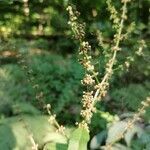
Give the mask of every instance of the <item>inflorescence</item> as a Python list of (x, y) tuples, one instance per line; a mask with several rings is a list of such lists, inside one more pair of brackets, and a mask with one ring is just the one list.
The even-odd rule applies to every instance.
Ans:
[[(70, 6), (68, 6), (67, 10), (69, 13), (69, 19), (70, 21), (68, 22), (71, 27), (74, 34), (74, 35), (79, 42), (79, 61), (83, 66), (85, 70), (85, 76), (81, 82), (83, 85), (87, 87), (87, 91), (83, 91), (82, 102), (82, 108), (81, 113), (80, 113), (83, 118), (84, 119), (80, 122), (82, 123), (76, 123), (80, 126), (81, 126), (85, 127), (88, 131), (88, 124), (90, 124), (91, 119), (96, 109), (95, 106), (96, 102), (102, 100), (103, 97), (107, 94), (107, 90), (109, 87), (109, 80), (111, 77), (113, 73), (113, 67), (117, 60), (116, 59), (117, 52), (121, 50), (119, 46), (120, 42), (123, 38), (122, 32), (124, 24), (124, 22), (127, 18), (126, 14), (127, 12), (127, 2), (129, 2), (129, 0), (122, 0), (123, 5), (122, 10), (122, 15), (120, 16), (119, 17), (118, 13), (115, 8), (111, 3), (111, 0), (107, 0), (108, 10), (109, 10), (111, 14), (110, 19), (113, 20), (114, 26), (113, 26), (116, 30), (116, 35), (115, 33), (113, 43), (111, 46), (111, 57), (108, 62), (107, 62), (104, 76), (101, 81), (100, 83), (98, 77), (98, 73), (99, 72), (95, 71), (95, 67), (92, 62), (92, 56), (90, 55), (91, 47), (91, 46), (88, 41), (85, 40), (85, 24), (78, 21), (78, 17), (80, 13), (75, 10)], [(102, 43), (102, 40), (99, 42)]]

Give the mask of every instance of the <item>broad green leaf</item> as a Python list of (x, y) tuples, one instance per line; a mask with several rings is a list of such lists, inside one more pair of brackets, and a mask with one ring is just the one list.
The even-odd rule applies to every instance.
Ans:
[(143, 133), (140, 137), (141, 138), (139, 138), (142, 143), (147, 144), (149, 143), (150, 145), (150, 133), (147, 133), (146, 131), (144, 132)]
[(67, 144), (57, 143), (47, 143), (44, 147), (44, 149), (42, 150), (67, 150), (68, 145)]
[(137, 134), (138, 138), (139, 137), (144, 133), (143, 129), (139, 126), (138, 125), (134, 125), (131, 129), (128, 129), (127, 133), (126, 133), (124, 138), (127, 145), (130, 146), (131, 146), (131, 142), (135, 134)]
[(107, 134), (107, 132), (108, 131), (104, 130), (102, 131), (93, 137), (90, 143), (90, 148), (93, 149), (98, 149), (102, 143), (106, 138)]
[(108, 136), (106, 142), (107, 143), (112, 143), (118, 141), (118, 136), (124, 132), (125, 130), (125, 128), (127, 124), (125, 121), (120, 121), (115, 123), (109, 128), (108, 132)]
[[(5, 119), (0, 121), (0, 150), (3, 149), (3, 150), (16, 149), (30, 150), (32, 146), (31, 142), (29, 139), (29, 135), (32, 134), (35, 141), (35, 143), (37, 143), (40, 149), (42, 147), (47, 143), (50, 142), (55, 143), (60, 142), (58, 143), (66, 144), (67, 143), (67, 139), (65, 137), (58, 133), (56, 133), (56, 128), (48, 123), (48, 116), (39, 116), (21, 115), (23, 116), (18, 116)], [(28, 128), (25, 127), (25, 123), (26, 124)]]
[(89, 140), (89, 134), (87, 130), (83, 128), (79, 128), (75, 130), (72, 134), (70, 138), (68, 149), (69, 150), (87, 150), (87, 144)]
[(10, 125), (1, 125), (0, 123), (0, 149), (5, 150), (9, 150), (11, 147), (11, 149), (15, 147), (16, 141), (15, 137), (14, 136), (10, 127), (8, 126)]

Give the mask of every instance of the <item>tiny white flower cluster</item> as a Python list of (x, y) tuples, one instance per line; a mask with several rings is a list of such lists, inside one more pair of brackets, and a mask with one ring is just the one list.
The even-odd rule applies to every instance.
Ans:
[[(77, 20), (77, 18), (74, 14), (73, 9), (71, 6), (68, 6), (66, 10), (68, 11), (70, 16), (71, 16), (70, 21), (73, 21)], [(70, 23), (71, 23), (72, 22), (70, 22)]]
[(65, 131), (65, 127), (62, 125), (55, 131), (59, 133), (64, 133)]
[(144, 40), (143, 40), (139, 41), (139, 43), (140, 45), (138, 49), (135, 53), (139, 56), (143, 56), (143, 49), (147, 47), (147, 46)]
[(97, 95), (97, 101), (101, 101), (102, 98), (106, 96), (108, 87), (109, 87), (109, 83), (107, 79), (105, 82), (97, 84), (96, 86), (95, 84), (95, 89), (99, 90), (100, 92), (98, 97)]
[(54, 115), (51, 115), (48, 120), (49, 123), (52, 124), (53, 124), (56, 118), (56, 117), (55, 113)]
[(108, 10), (110, 11), (111, 15), (110, 16), (110, 20), (114, 21), (113, 22), (113, 28), (117, 28), (120, 21), (120, 19), (118, 15), (118, 13), (114, 6), (112, 4), (111, 0), (107, 0), (106, 2), (108, 6)]
[(72, 30), (74, 33), (76, 39), (80, 40), (84, 39), (85, 33), (84, 28), (85, 30), (85, 26), (84, 23), (79, 23), (77, 19), (78, 15), (79, 17), (79, 12), (78, 11), (74, 11), (72, 7), (70, 6), (68, 6), (66, 10), (69, 12), (69, 16), (70, 20), (68, 23), (72, 28)]
[(84, 78), (83, 79), (82, 81), (81, 79), (81, 83), (84, 85), (92, 85), (96, 82), (95, 81), (91, 75), (90, 74), (86, 74)]
[(91, 49), (91, 47), (88, 42), (83, 41), (81, 44), (79, 51), (79, 54), (82, 55), (83, 53), (83, 55), (88, 53)]
[(94, 71), (94, 67), (90, 60), (89, 56), (88, 58), (81, 61), (81, 63), (87, 71), (92, 72)]
[(79, 128), (83, 128), (87, 130), (89, 133), (89, 128), (87, 123), (84, 119), (83, 121), (79, 123), (77, 121), (76, 124)]
[(93, 91), (89, 92), (83, 92), (83, 99), (82, 97), (83, 109), (81, 111), (81, 115), (84, 119), (85, 118), (86, 121), (89, 122), (90, 122), (93, 112), (95, 112), (95, 107), (94, 109), (93, 102), (94, 102), (93, 99), (94, 98), (93, 95)]

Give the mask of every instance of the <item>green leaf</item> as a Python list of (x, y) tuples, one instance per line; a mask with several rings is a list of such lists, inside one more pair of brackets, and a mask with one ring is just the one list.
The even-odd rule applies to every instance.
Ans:
[(90, 143), (90, 148), (93, 149), (98, 149), (102, 143), (106, 138), (107, 134), (107, 132), (108, 131), (104, 130), (102, 131), (93, 137)]
[(67, 150), (68, 145), (67, 144), (59, 143), (47, 143), (44, 147), (44, 149), (42, 150)]
[(87, 150), (87, 143), (89, 140), (89, 134), (87, 130), (83, 128), (79, 128), (75, 130), (72, 134), (70, 138), (68, 149), (69, 150)]
[(118, 136), (124, 132), (125, 130), (125, 128), (127, 124), (128, 123), (124, 121), (120, 121), (115, 123), (109, 128), (108, 132), (108, 136), (106, 142), (107, 143), (112, 143), (118, 141)]
[(143, 129), (139, 126), (138, 125), (134, 125), (131, 129), (128, 129), (127, 134), (126, 132), (124, 139), (125, 137), (125, 141), (127, 145), (127, 146), (131, 146), (131, 142), (135, 134), (136, 136), (136, 133), (139, 138), (144, 132)]
[[(48, 122), (49, 117), (47, 116), (40, 116), (32, 115), (34, 116), (26, 115), (20, 115), (22, 116), (17, 115), (19, 116), (4, 119), (0, 120), (0, 150), (3, 149), (3, 150), (16, 149), (30, 150), (32, 146), (32, 145), (29, 139), (29, 135), (32, 134), (35, 141), (35, 143), (37, 143), (39, 147), (43, 147), (46, 143), (60, 143), (65, 144), (67, 143), (67, 139), (62, 135), (58, 133), (56, 133), (56, 128)], [(27, 127), (25, 125), (26, 123)]]
[(11, 129), (7, 124), (3, 125), (2, 126), (0, 122), (0, 149), (7, 150), (11, 149), (9, 148), (14, 148), (16, 143), (16, 142), (15, 138)]

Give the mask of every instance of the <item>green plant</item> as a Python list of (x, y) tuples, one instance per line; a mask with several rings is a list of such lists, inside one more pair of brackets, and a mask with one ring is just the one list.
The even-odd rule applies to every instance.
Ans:
[[(143, 133), (141, 128), (135, 124), (144, 113), (145, 115), (145, 109), (149, 107), (150, 103), (149, 92), (147, 95), (148, 88), (144, 89), (137, 85), (131, 85), (128, 88), (129, 92), (133, 90), (134, 86), (138, 89), (144, 98), (147, 96), (146, 100), (142, 100), (142, 105), (131, 118), (121, 122), (118, 115), (110, 115), (106, 110), (98, 110), (98, 102), (104, 101), (108, 95), (108, 89), (111, 89), (111, 79), (119, 63), (118, 57), (118, 53), (120, 53), (124, 50), (124, 46), (121, 45), (124, 39), (125, 41), (134, 29), (132, 26), (126, 29), (125, 21), (127, 20), (127, 5), (130, 0), (122, 0), (123, 5), (121, 11), (122, 11), (121, 16), (110, 0), (107, 0), (108, 10), (111, 14), (110, 18), (113, 22), (112, 28), (114, 35), (111, 43), (105, 43), (102, 32), (97, 32), (100, 47), (103, 49), (104, 65), (101, 65), (103, 71), (100, 74), (97, 70), (97, 65), (95, 65), (95, 56), (92, 52), (91, 44), (87, 40), (85, 29), (86, 29), (85, 24), (79, 21), (79, 12), (70, 6), (66, 9), (68, 10), (70, 19), (69, 24), (71, 27), (75, 37), (78, 41), (79, 49), (78, 54), (80, 63), (84, 69), (77, 66), (70, 68), (63, 62), (65, 67), (60, 69), (54, 64), (59, 62), (55, 58), (51, 58), (52, 69), (47, 62), (42, 63), (37, 61), (42, 60), (32, 57), (32, 62), (29, 57), (22, 56), (22, 54), (18, 55), (22, 67), (29, 77), (28, 81), (31, 83), (35, 96), (34, 104), (38, 107), (46, 109), (49, 116), (45, 117), (55, 130), (59, 133), (56, 137), (57, 140), (47, 141), (48, 143), (44, 146), (45, 143), (37, 136), (35, 131), (29, 128), (34, 122), (27, 121), (28, 119), (22, 115), (22, 112), (27, 113), (29, 109), (33, 114), (38, 112), (31, 107), (25, 105), (20, 112), (20, 118), (27, 131), (27, 135), (29, 135), (30, 147), (35, 150), (42, 147), (44, 149), (66, 149), (70, 150), (74, 149), (79, 150), (85, 150), (90, 139), (90, 127), (93, 115), (95, 113), (99, 114), (102, 118), (106, 120), (105, 124), (112, 123), (112, 125), (93, 138), (97, 139), (98, 143), (93, 149), (99, 148), (109, 150), (116, 148), (125, 149), (131, 147), (136, 147), (136, 144), (131, 144), (134, 135), (140, 133), (139, 139), (143, 136), (147, 136)], [(81, 79), (81, 83), (84, 87), (84, 91), (82, 94), (82, 102), (81, 100), (82, 107), (80, 113), (80, 117), (76, 123), (74, 131), (70, 134), (66, 131), (64, 126), (59, 124), (57, 120), (56, 115), (51, 112), (52, 107), (57, 114), (64, 112), (64, 107), (71, 102), (70, 98), (73, 98), (76, 93), (76, 89), (80, 89), (79, 79)], [(117, 91), (111, 93), (115, 98), (113, 99), (120, 99), (126, 89), (122, 89), (117, 94)], [(131, 62), (132, 62), (133, 56), (126, 58), (121, 68), (125, 65), (128, 69)], [(134, 53), (141, 54), (146, 42), (141, 42), (139, 49)], [(49, 93), (46, 89), (50, 89), (52, 90), (54, 101), (47, 99)], [(135, 104), (131, 104), (129, 95), (127, 105), (133, 109)], [(125, 138), (126, 145), (121, 144), (116, 142), (120, 141), (124, 136)], [(43, 55), (37, 57), (46, 57), (43, 59), (50, 61), (48, 56)], [(69, 92), (69, 88), (75, 88), (74, 92)], [(70, 72), (74, 72), (76, 74), (71, 77)], [(45, 83), (50, 81), (53, 86), (49, 85)], [(56, 79), (59, 74), (61, 82)], [(82, 80), (82, 72), (86, 72)], [(54, 77), (49, 76), (46, 74), (54, 74)], [(57, 139), (57, 137), (61, 136), (63, 140)], [(38, 85), (43, 82), (42, 88)], [(79, 72), (75, 72), (75, 69), (81, 70)], [(44, 74), (44, 78), (41, 78), (42, 74)], [(56, 100), (60, 100), (56, 105)], [(77, 83), (73, 81), (77, 79)], [(116, 125), (113, 121), (117, 121)], [(40, 127), (41, 131), (44, 127)], [(61, 93), (60, 97), (57, 96)], [(137, 95), (136, 91), (134, 95)], [(130, 133), (132, 129), (132, 135)], [(34, 67), (38, 65), (38, 67)], [(44, 125), (44, 121), (42, 121)]]
[[(122, 0), (123, 5), (122, 10), (122, 12), (121, 17), (118, 13), (114, 6), (112, 6), (111, 0), (107, 0), (108, 9), (111, 14), (110, 18), (113, 22), (113, 27), (116, 31), (113, 41), (109, 48), (110, 49), (109, 53), (108, 57), (108, 61), (106, 63), (105, 72), (100, 82), (99, 82), (98, 78), (99, 78), (94, 66), (92, 63), (92, 58), (90, 55), (91, 47), (87, 41), (86, 42), (85, 33), (85, 25), (79, 22), (77, 18), (80, 14), (76, 11), (73, 11), (73, 9), (70, 5), (68, 8), (69, 13), (70, 17), (70, 21), (69, 23), (71, 26), (76, 39), (79, 40), (79, 46), (80, 44), (79, 53), (79, 60), (80, 62), (83, 66), (85, 70), (85, 76), (82, 82), (82, 84), (87, 86), (87, 91), (83, 92), (83, 96), (82, 100), (83, 108), (81, 111), (81, 115), (83, 119), (84, 120), (79, 123), (78, 122), (79, 128), (85, 128), (88, 132), (89, 130), (88, 125), (90, 124), (92, 116), (95, 111), (95, 105), (97, 101), (101, 101), (103, 97), (105, 97), (107, 90), (109, 86), (109, 81), (113, 73), (113, 68), (117, 61), (117, 53), (121, 50), (120, 45), (121, 41), (125, 38), (123, 37), (126, 36), (133, 30), (128, 30), (128, 33), (124, 34), (123, 33), (124, 22), (127, 18), (126, 14), (127, 12), (127, 3), (131, 0)], [(138, 117), (144, 113), (145, 108), (149, 106), (149, 98), (147, 98), (145, 102), (142, 102), (143, 106), (139, 111), (133, 118), (132, 122), (128, 122), (127, 126), (123, 129), (126, 130), (122, 133), (119, 133), (118, 139), (122, 138), (122, 137), (127, 130), (133, 125)], [(111, 149), (113, 144), (116, 143), (109, 142), (105, 145), (107, 146), (103, 149)], [(103, 43), (103, 38), (100, 38), (100, 45), (104, 48), (102, 49), (106, 49), (106, 48)], [(141, 46), (140, 50), (144, 49)]]

